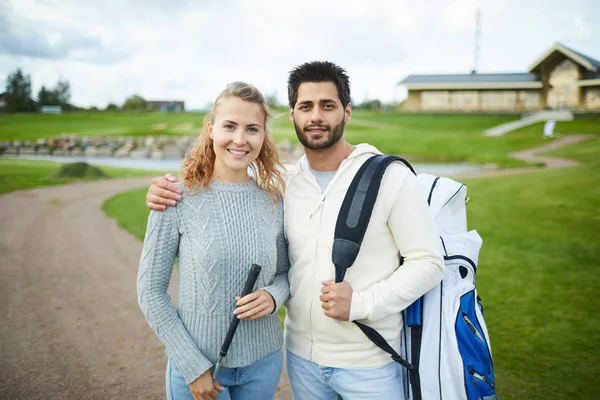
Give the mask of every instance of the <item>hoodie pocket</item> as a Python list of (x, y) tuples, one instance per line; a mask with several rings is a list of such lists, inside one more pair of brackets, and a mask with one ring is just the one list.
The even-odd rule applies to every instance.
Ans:
[(472, 290), (463, 295), (460, 300), (460, 306), (456, 318), (455, 327), (459, 350), (462, 358), (465, 380), (465, 385), (467, 392), (467, 399), (472, 400), (495, 396), (495, 381), (490, 348), (487, 337), (478, 319), (475, 307), (480, 307), (479, 302), (476, 302), (476, 291)]

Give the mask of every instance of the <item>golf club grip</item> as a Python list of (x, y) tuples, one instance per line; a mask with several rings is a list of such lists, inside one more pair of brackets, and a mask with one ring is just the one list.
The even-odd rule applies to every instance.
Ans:
[[(256, 264), (253, 264), (249, 271), (248, 275), (241, 297), (243, 297), (251, 293), (253, 289), (258, 277), (262, 267)], [(220, 356), (225, 357), (238, 325), (240, 321), (235, 315), (231, 322), (220, 352)]]

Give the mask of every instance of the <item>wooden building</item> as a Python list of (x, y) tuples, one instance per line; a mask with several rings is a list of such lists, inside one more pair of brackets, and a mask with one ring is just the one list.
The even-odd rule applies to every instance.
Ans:
[(534, 62), (525, 73), (484, 74), (477, 73), (446, 75), (410, 75), (397, 84), (408, 88), (408, 96), (402, 108), (408, 111), (501, 111), (522, 112), (549, 109), (563, 109), (593, 111), (600, 111), (600, 62), (563, 45), (558, 42)]

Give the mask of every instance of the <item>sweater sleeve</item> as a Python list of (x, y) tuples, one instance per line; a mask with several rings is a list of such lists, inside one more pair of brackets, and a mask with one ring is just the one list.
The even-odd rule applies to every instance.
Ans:
[(169, 356), (174, 359), (185, 380), (189, 385), (207, 370), (212, 367), (212, 363), (202, 354), (184, 326), (171, 302), (167, 291), (179, 245), (179, 229), (177, 207), (168, 207), (164, 212), (151, 211), (149, 217), (139, 268), (137, 282), (137, 292), (139, 304), (150, 326), (166, 347)]
[(290, 291), (288, 276), (288, 272), (290, 264), (289, 262), (287, 242), (284, 235), (283, 214), (283, 206), (281, 206), (279, 210), (279, 226), (276, 239), (277, 251), (277, 264), (275, 276), (269, 286), (262, 288), (271, 294), (275, 302), (275, 308), (273, 312), (275, 312), (286, 302), (289, 297)]
[(404, 263), (386, 279), (373, 285), (363, 292), (354, 292), (351, 301), (350, 320), (367, 319), (376, 320), (404, 310), (416, 300), (434, 287), (443, 279), (444, 271), (444, 265), (440, 240), (434, 221), (422, 192), (414, 175), (407, 173), (404, 178), (394, 205), (388, 218), (388, 226), (391, 231), (400, 254), (404, 259)]

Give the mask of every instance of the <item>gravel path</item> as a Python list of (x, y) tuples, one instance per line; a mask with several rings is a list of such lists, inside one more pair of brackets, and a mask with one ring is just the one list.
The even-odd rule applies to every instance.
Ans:
[[(142, 245), (136, 238), (118, 227), (114, 221), (105, 217), (101, 207), (104, 200), (118, 193), (149, 184), (150, 178), (134, 178), (75, 184), (16, 192), (0, 196), (0, 255), (0, 354), (3, 364), (0, 376), (0, 399), (164, 399), (164, 370), (166, 363), (163, 346), (148, 326), (137, 304), (135, 287), (138, 261)], [(573, 161), (536, 155), (587, 139), (594, 135), (570, 135), (542, 147), (512, 154), (517, 159), (547, 162), (547, 168), (558, 168), (576, 165)], [(539, 171), (539, 167), (486, 172), (482, 177)], [(276, 400), (292, 399), (285, 373)], [(169, 291), (176, 297), (175, 289)]]

